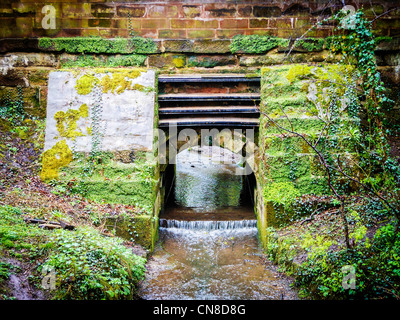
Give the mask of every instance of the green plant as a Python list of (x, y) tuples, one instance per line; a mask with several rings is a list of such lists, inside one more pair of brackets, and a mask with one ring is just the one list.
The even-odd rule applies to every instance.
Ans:
[[(398, 233), (395, 233), (394, 227), (389, 224), (379, 229), (375, 235), (371, 244), (368, 242), (363, 242), (357, 245), (357, 247), (350, 251), (346, 250), (335, 252), (328, 252), (323, 259), (312, 257), (303, 264), (298, 270), (296, 277), (296, 284), (302, 291), (305, 295), (318, 299), (378, 299), (399, 298), (400, 288), (400, 238)], [(355, 289), (345, 289), (342, 285), (344, 275), (341, 271), (343, 266), (354, 266), (355, 274)]]
[(104, 238), (96, 231), (90, 228), (86, 228), (82, 227), (73, 233), (61, 230), (54, 233), (52, 240), (55, 244), (54, 251), (39, 269), (54, 267), (57, 273), (57, 279), (56, 284), (57, 288), (56, 297), (63, 299), (132, 299), (135, 295), (136, 286), (138, 281), (144, 278), (144, 267), (145, 259), (134, 255), (129, 249), (122, 246), (122, 239), (116, 238)]

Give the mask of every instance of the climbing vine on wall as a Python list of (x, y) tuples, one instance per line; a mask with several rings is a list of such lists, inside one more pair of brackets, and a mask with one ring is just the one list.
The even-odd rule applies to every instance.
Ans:
[(22, 87), (17, 87), (17, 97), (15, 100), (11, 99), (11, 95), (8, 91), (4, 99), (2, 99), (0, 107), (0, 117), (6, 119), (11, 123), (15, 125), (18, 124), (24, 120), (25, 116), (24, 108), (23, 89)]

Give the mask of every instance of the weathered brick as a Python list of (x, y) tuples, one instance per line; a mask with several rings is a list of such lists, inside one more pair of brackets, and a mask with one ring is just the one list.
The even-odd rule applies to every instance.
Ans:
[[(185, 57), (181, 55), (166, 54), (162, 54), (160, 55), (153, 55), (149, 56), (148, 61), (149, 66), (153, 67), (162, 68), (168, 68), (183, 67), (185, 63)], [(183, 66), (182, 64), (183, 61)]]
[(80, 19), (74, 19), (68, 18), (70, 19), (62, 19), (61, 22), (61, 26), (64, 30), (65, 27), (66, 29), (73, 28), (82, 28), (82, 20)]
[(193, 51), (196, 53), (230, 53), (230, 40), (195, 40), (193, 46)]
[(199, 39), (210, 39), (215, 37), (215, 31), (213, 30), (203, 29), (199, 30), (195, 29), (197, 30), (188, 30), (188, 38)]
[(253, 11), (253, 12), (254, 17), (277, 17), (282, 15), (281, 9), (279, 7), (273, 6), (254, 6)]
[(206, 17), (235, 17), (237, 12), (236, 6), (233, 4), (209, 4), (204, 6), (204, 13)]
[(141, 22), (141, 28), (144, 29), (164, 29), (169, 28), (169, 23), (168, 19), (142, 19)]
[(100, 29), (99, 32), (100, 36), (104, 38), (115, 38), (118, 34), (118, 29), (114, 28), (108, 28), (106, 29)]
[(81, 35), (84, 37), (97, 36), (101, 35), (99, 33), (99, 31), (96, 27), (96, 29), (92, 29), (86, 28), (81, 30)]
[(158, 37), (161, 38), (168, 38), (179, 39), (186, 38), (186, 30), (184, 29), (173, 29), (175, 30), (169, 29), (162, 29), (158, 30)]
[(190, 28), (194, 28), (195, 20), (191, 19), (172, 19), (171, 18), (170, 23), (171, 28), (181, 29)]
[(275, 25), (277, 28), (286, 29), (294, 28), (294, 19), (288, 18), (280, 18), (275, 20)]
[(236, 65), (238, 61), (236, 57), (232, 55), (198, 55), (194, 56), (190, 56), (187, 62), (188, 67), (199, 67), (212, 68), (218, 66)]
[(19, 37), (28, 37), (31, 35), (33, 27), (33, 18), (29, 17), (19, 17), (17, 18), (16, 19), (16, 31)]
[(148, 11), (148, 17), (155, 18), (167, 17), (171, 18), (174, 17), (178, 17), (178, 7), (176, 6), (162, 5), (150, 5)]
[[(56, 8), (56, 15), (61, 17), (61, 16), (65, 18), (78, 18), (87, 17), (91, 16), (90, 7), (88, 7), (88, 4), (84, 4), (80, 3), (78, 4), (68, 3), (64, 3), (63, 2), (62, 7)], [(41, 12), (41, 10), (38, 11)]]
[(111, 27), (112, 21), (111, 19), (89, 19), (88, 22), (88, 26), (91, 27), (109, 28)]
[(133, 30), (134, 31), (141, 28), (141, 23), (140, 19), (131, 19), (129, 23), (129, 20), (130, 19), (116, 19), (115, 22), (115, 26), (116, 28), (125, 29), (129, 32), (129, 24), (130, 24)]
[(156, 29), (141, 29), (137, 31), (137, 35), (143, 37), (147, 37), (156, 39), (158, 36), (158, 30)]
[(310, 13), (311, 12), (310, 8), (296, 3), (297, 4), (290, 5), (287, 9), (283, 11), (283, 15), (298, 16), (308, 16)]
[[(30, 13), (34, 14), (35, 13), (37, 9), (37, 5), (33, 3), (27, 3), (15, 2), (11, 4), (12, 11), (13, 11), (20, 14), (25, 14)], [(0, 11), (1, 13), (1, 8)]]
[(220, 28), (223, 29), (233, 29), (248, 28), (249, 26), (249, 19), (225, 19), (220, 21)]
[(137, 18), (144, 17), (144, 16), (146, 12), (146, 8), (143, 6), (118, 6), (117, 9), (117, 15), (121, 17), (126, 17)]
[(13, 37), (16, 27), (16, 19), (14, 18), (0, 18), (0, 37), (4, 38)]
[(221, 29), (216, 31), (217, 38), (222, 39), (227, 38), (231, 38), (235, 36), (236, 35), (243, 35), (247, 34), (247, 29)]
[(170, 20), (171, 26), (171, 28), (184, 29), (194, 29), (192, 28), (199, 29), (207, 29), (218, 28), (218, 20), (205, 20), (185, 19), (172, 19)]
[(41, 27), (34, 27), (32, 30), (32, 36), (35, 37), (50, 37), (61, 36), (61, 29), (60, 25), (61, 25), (58, 21), (59, 26), (55, 29), (44, 29)]
[(61, 31), (61, 35), (64, 37), (77, 37), (82, 35), (82, 30), (84, 30), (80, 28), (78, 29), (72, 29), (62, 28)]
[[(277, 30), (276, 34), (278, 37), (285, 38), (289, 38), (297, 35), (292, 29), (288, 29), (278, 28), (275, 30)], [(301, 35), (299, 34), (298, 34), (299, 36)]]
[(253, 12), (253, 7), (248, 5), (238, 5), (237, 16), (240, 17), (251, 17)]
[(94, 17), (103, 18), (110, 18), (114, 16), (115, 14), (115, 6), (111, 5), (103, 4), (92, 4), (91, 7), (91, 12)]
[(295, 21), (295, 28), (302, 28), (304, 27), (309, 28), (313, 27), (311, 26), (317, 23), (317, 21), (316, 20), (307, 18), (296, 18)]
[(252, 28), (268, 28), (269, 26), (269, 20), (271, 19), (250, 19), (249, 22), (249, 27)]
[(257, 29), (253, 28), (255, 29), (249, 29), (246, 31), (246, 35), (264, 35), (277, 36), (277, 28), (267, 28)]
[(165, 52), (193, 52), (193, 48), (194, 42), (193, 40), (163, 40), (162, 42), (164, 49)]
[(193, 18), (200, 17), (201, 15), (201, 6), (197, 5), (183, 5), (182, 10), (183, 8), (183, 15), (184, 17)]

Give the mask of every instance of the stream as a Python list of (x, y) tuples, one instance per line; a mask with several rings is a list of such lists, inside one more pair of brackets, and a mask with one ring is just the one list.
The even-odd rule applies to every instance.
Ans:
[(235, 300), (244, 299), (249, 300), (296, 299), (296, 295), (290, 287), (290, 281), (276, 272), (273, 265), (264, 256), (257, 237), (257, 222), (251, 203), (243, 203), (241, 198), (242, 176), (234, 174), (240, 160), (239, 156), (225, 149), (204, 146), (185, 150), (177, 155), (176, 173), (173, 204), (168, 206), (160, 217), (159, 240), (154, 251), (148, 261), (146, 278), (141, 285), (140, 294), (143, 299), (156, 300)]

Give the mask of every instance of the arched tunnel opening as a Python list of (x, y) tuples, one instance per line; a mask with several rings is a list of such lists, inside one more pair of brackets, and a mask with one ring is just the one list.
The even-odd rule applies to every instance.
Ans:
[[(255, 201), (256, 177), (251, 170), (244, 170), (240, 163), (242, 157), (224, 148), (204, 146), (187, 149), (177, 154), (175, 163), (167, 165), (163, 173), (164, 202), (163, 209), (160, 214), (161, 227), (165, 218), (186, 220), (226, 220), (255, 219), (254, 207)], [(226, 158), (221, 162), (215, 160), (221, 159), (221, 155)]]

